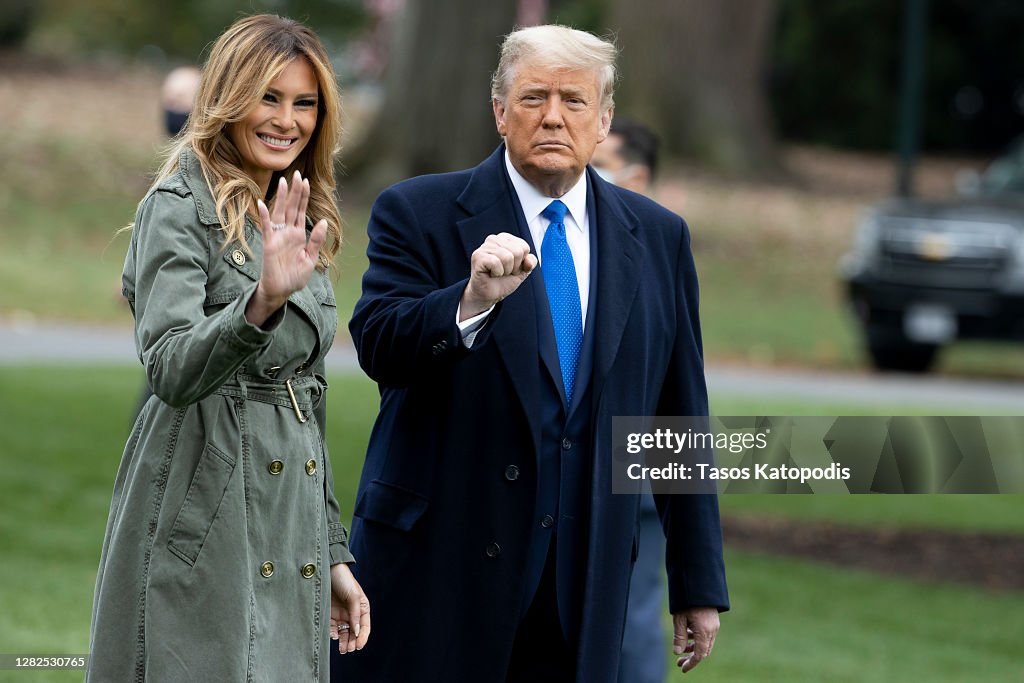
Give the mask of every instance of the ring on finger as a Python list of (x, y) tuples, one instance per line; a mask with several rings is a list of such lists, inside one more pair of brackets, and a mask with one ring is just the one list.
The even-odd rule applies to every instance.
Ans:
[(285, 229), (288, 225), (285, 223), (279, 223), (271, 222), (270, 225), (271, 229), (275, 231)]

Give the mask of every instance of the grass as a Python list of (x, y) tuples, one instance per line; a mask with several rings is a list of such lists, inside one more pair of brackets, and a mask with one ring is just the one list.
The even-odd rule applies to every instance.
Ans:
[(697, 667), (702, 681), (815, 682), (894, 681), (1019, 681), (1022, 664), (1018, 635), (1024, 631), (1024, 594), (998, 595), (979, 590), (878, 577), (873, 574), (731, 551), (726, 558), (733, 611), (722, 615), (723, 627), (711, 658)]
[[(930, 585), (731, 551), (728, 566), (734, 610), (723, 618), (724, 629), (713, 658), (699, 669), (702, 680), (814, 681), (879, 680), (1016, 680), (1021, 665), (1015, 636), (1024, 630), (1024, 594), (997, 595), (958, 586)], [(0, 492), (4, 513), (0, 518), (0, 551), (4, 558), (6, 579), (0, 586), (0, 652), (79, 653), (87, 651), (91, 598), (112, 484), (141, 378), (139, 369), (124, 367), (0, 367)], [(846, 520), (866, 524), (910, 524), (981, 531), (995, 528), (1023, 532), (1020, 496), (855, 496), (724, 496), (722, 510)], [(329, 441), (343, 517), (349, 517), (362, 458), (376, 406), (376, 388), (364, 377), (332, 376), (329, 397)], [(80, 672), (40, 672), (24, 679), (43, 682), (81, 680)], [(722, 414), (737, 406), (723, 398), (714, 407)], [(819, 406), (803, 405), (804, 414)]]

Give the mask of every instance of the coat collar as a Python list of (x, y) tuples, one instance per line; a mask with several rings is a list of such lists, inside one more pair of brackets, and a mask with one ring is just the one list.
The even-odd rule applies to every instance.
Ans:
[(216, 212), (216, 204), (211, 190), (202, 169), (202, 166), (192, 147), (187, 147), (179, 154), (179, 166), (183, 181), (191, 193), (195, 202), (200, 220), (204, 225), (211, 226), (221, 225)]

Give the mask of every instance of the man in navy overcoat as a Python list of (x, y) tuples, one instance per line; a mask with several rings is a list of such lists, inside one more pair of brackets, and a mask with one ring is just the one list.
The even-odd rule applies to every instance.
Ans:
[[(334, 681), (496, 683), (505, 681), (615, 683), (631, 569), (637, 552), (638, 496), (612, 493), (612, 416), (625, 415), (706, 415), (707, 404), (698, 313), (697, 283), (686, 224), (681, 218), (644, 197), (603, 182), (587, 165), (597, 143), (607, 135), (612, 115), (615, 47), (589, 34), (555, 25), (518, 30), (506, 38), (492, 84), (492, 103), (502, 146), (471, 170), (409, 179), (380, 194), (369, 222), (369, 266), (350, 327), (362, 368), (381, 388), (380, 410), (369, 444), (354, 512), (351, 547), (359, 562), (353, 568), (372, 604), (373, 636), (363, 651), (333, 658)], [(665, 533), (669, 596), (680, 666), (688, 671), (710, 653), (719, 625), (718, 611), (728, 609), (717, 499), (712, 495), (655, 496)]]

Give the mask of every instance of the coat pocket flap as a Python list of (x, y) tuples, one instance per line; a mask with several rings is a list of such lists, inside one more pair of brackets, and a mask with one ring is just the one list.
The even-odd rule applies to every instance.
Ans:
[(410, 531), (428, 507), (428, 500), (419, 493), (378, 480), (373, 480), (362, 493), (357, 504), (354, 514), (365, 519), (387, 525), (403, 531)]
[(168, 541), (168, 549), (191, 565), (195, 563), (215, 518), (228, 486), (235, 464), (235, 459), (211, 444), (207, 444), (198, 466), (194, 474), (184, 502), (174, 522)]

